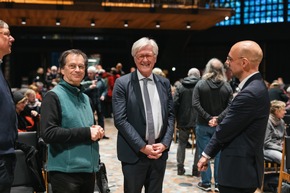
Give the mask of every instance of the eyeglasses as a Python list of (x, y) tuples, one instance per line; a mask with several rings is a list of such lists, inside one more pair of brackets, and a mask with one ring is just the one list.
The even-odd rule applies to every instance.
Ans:
[[(227, 56), (226, 60), (230, 62), (232, 62), (234, 59), (229, 56)], [(239, 57), (236, 59), (241, 59), (246, 57)]]
[(145, 59), (146, 57), (148, 61), (149, 60), (151, 60), (154, 56), (155, 58), (155, 54), (145, 54), (143, 55), (138, 55), (134, 56), (138, 59), (136, 60), (140, 60), (140, 61)]
[(11, 35), (10, 32), (5, 32), (1, 31), (0, 34), (4, 34), (3, 35), (8, 37), (8, 39)]
[(86, 66), (84, 65), (68, 64), (70, 65), (67, 65), (69, 69), (73, 70), (77, 70), (75, 69), (79, 68), (79, 70), (83, 70), (81, 71), (85, 70)]

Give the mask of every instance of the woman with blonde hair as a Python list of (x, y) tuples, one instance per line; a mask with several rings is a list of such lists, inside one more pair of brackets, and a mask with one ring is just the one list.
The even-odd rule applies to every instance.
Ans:
[(285, 133), (285, 123), (283, 119), (285, 115), (286, 111), (285, 109), (286, 105), (285, 102), (277, 100), (273, 100), (272, 102), (271, 100), (270, 113), (265, 136), (264, 145), (264, 156), (266, 159), (270, 159), (272, 161), (280, 164), (281, 162), (282, 156), (283, 140)]

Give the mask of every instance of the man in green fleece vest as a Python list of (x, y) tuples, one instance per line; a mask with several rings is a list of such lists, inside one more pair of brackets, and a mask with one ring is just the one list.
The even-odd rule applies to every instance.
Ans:
[(83, 93), (84, 89), (80, 84), (85, 75), (85, 71), (87, 66), (87, 56), (80, 50), (73, 49), (63, 52), (59, 59), (59, 63), (62, 77), (60, 83), (45, 95), (42, 103), (41, 114), (41, 133), (44, 140), (48, 145), (48, 154), (47, 169), (49, 172), (53, 193), (94, 193), (95, 175), (99, 168), (99, 149), (98, 140), (104, 136), (104, 129), (98, 125), (95, 125), (95, 121), (89, 97)]

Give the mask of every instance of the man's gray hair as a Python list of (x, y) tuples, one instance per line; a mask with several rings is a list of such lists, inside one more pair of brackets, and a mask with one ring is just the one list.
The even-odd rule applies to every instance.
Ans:
[(156, 41), (147, 37), (142, 37), (144, 38), (141, 38), (134, 43), (132, 47), (131, 52), (132, 56), (135, 57), (136, 53), (141, 49), (149, 45), (151, 45), (153, 49), (153, 53), (157, 58), (158, 52), (158, 48), (159, 50), (157, 43), (155, 42)]
[(228, 80), (226, 78), (224, 65), (220, 60), (216, 58), (211, 58), (206, 65), (205, 71), (204, 74), (202, 78), (205, 79), (213, 79), (215, 81), (224, 81)]
[(196, 68), (191, 68), (188, 72), (188, 77), (191, 76), (193, 76), (197, 78), (200, 78), (200, 71)]
[(0, 28), (7, 28), (8, 30), (9, 27), (7, 23), (2, 20), (0, 20)]

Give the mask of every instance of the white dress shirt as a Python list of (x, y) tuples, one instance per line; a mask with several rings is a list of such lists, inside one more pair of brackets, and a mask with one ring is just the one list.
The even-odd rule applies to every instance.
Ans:
[[(161, 128), (162, 128), (162, 115), (160, 99), (157, 89), (156, 85), (153, 78), (153, 74), (146, 78), (150, 78), (148, 79), (152, 80), (147, 82), (147, 86), (149, 94), (152, 110), (154, 124), (155, 138), (156, 139), (159, 137)], [(147, 77), (144, 77), (137, 69), (137, 74), (141, 90), (142, 94), (143, 102), (145, 110), (145, 112), (146, 112), (146, 108), (144, 95), (143, 90), (143, 79)], [(148, 141), (148, 128), (146, 128), (146, 138)], [(148, 115), (145, 113), (146, 117)]]

